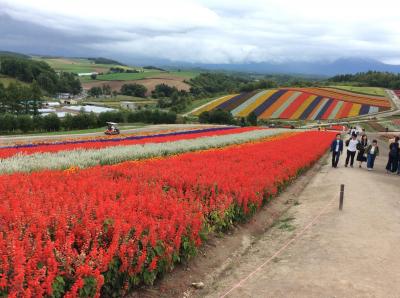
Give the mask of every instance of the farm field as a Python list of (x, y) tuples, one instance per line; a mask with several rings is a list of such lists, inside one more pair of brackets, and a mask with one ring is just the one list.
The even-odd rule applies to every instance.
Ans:
[(184, 82), (184, 78), (163, 73), (154, 77), (144, 79), (130, 80), (129, 81), (123, 80), (118, 81), (116, 80), (108, 81), (92, 80), (82, 83), (83, 88), (89, 89), (96, 86), (100, 87), (106, 84), (111, 86), (112, 90), (119, 91), (124, 84), (135, 84), (133, 83), (144, 85), (148, 90), (147, 95), (150, 95), (152, 90), (154, 90), (156, 85), (161, 84), (165, 84), (176, 87), (179, 90), (184, 90), (188, 91), (190, 89), (190, 85)]
[(126, 69), (140, 69), (142, 68), (129, 67), (113, 64), (95, 64), (94, 62), (87, 59), (71, 58), (51, 58), (33, 57), (34, 60), (43, 61), (47, 63), (54, 69), (57, 71), (61, 71), (77, 73), (101, 72), (107, 72), (112, 67), (118, 67)]
[[(5, 257), (0, 261), (0, 279), (0, 294), (11, 296), (78, 296), (121, 295), (141, 284), (152, 284), (156, 277), (171, 270), (174, 264), (190, 257), (201, 244), (205, 235), (212, 231), (224, 231), (234, 223), (247, 219), (268, 200), (275, 196), (280, 188), (321, 157), (327, 149), (335, 133), (311, 131), (307, 132), (271, 129), (226, 127), (207, 127), (146, 134), (107, 138), (92, 138), (54, 143), (26, 144), (1, 149), (1, 164), (7, 164), (0, 172), (0, 190), (2, 194), (0, 205), (0, 218), (3, 232), (0, 236), (0, 250)], [(80, 159), (84, 149), (89, 154)], [(107, 159), (98, 159), (98, 152)], [(137, 148), (144, 148), (139, 155)], [(56, 166), (52, 161), (60, 161)]]
[(378, 96), (382, 96), (382, 97), (386, 96), (384, 89), (379, 87), (363, 87), (355, 86), (337, 85), (333, 85), (335, 86), (330, 86), (330, 87), (348, 91), (356, 93), (364, 94), (369, 95)]
[(391, 107), (390, 101), (385, 97), (365, 95), (332, 88), (281, 88), (268, 90), (226, 95), (195, 111), (193, 114), (198, 115), (202, 112), (216, 109), (220, 109), (231, 112), (234, 117), (245, 117), (254, 112), (260, 120), (268, 119), (313, 120), (319, 120), (338, 119), (352, 117), (389, 110)]
[[(174, 79), (181, 78), (182, 80), (191, 78), (195, 77), (199, 73), (193, 72), (188, 72), (168, 71), (148, 70), (143, 71), (145, 72), (135, 73), (117, 73), (98, 75), (96, 80), (103, 81), (124, 81), (139, 80), (149, 78), (169, 78)], [(82, 77), (81, 80), (83, 82), (89, 82), (93, 80), (88, 77)]]

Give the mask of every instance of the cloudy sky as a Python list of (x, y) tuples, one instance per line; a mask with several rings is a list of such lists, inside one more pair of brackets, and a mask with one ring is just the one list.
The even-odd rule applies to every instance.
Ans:
[(80, 56), (105, 56), (124, 60), (151, 59), (200, 63), (229, 63), (307, 61), (332, 60), (342, 57), (360, 57), (373, 58), (385, 62), (400, 64), (400, 6), (397, 1), (382, 0), (378, 1), (338, 0), (333, 1), (313, 0), (152, 0), (115, 0), (111, 1), (95, 0), (0, 0), (0, 50), (10, 50), (41, 54)]

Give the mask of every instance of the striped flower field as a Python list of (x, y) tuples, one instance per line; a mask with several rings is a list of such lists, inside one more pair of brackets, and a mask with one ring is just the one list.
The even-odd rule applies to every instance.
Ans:
[(323, 120), (332, 119), (338, 119), (352, 117), (389, 110), (391, 107), (389, 100), (384, 97), (363, 95), (333, 88), (281, 88), (262, 91), (228, 95), (218, 99), (198, 110), (193, 114), (198, 115), (203, 112), (219, 109), (231, 112), (234, 117), (246, 117), (253, 111), (259, 119)]

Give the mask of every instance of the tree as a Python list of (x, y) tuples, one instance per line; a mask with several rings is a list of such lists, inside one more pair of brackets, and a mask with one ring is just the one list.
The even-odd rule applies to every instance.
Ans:
[(21, 115), (17, 117), (17, 126), (21, 131), (25, 133), (29, 131), (32, 131), (34, 127), (32, 117), (28, 115)]
[(102, 95), (103, 93), (103, 91), (101, 87), (94, 86), (89, 89), (88, 94), (93, 97), (97, 97), (96, 98)]
[(102, 93), (105, 95), (110, 95), (112, 94), (112, 90), (111, 86), (107, 84), (103, 84), (102, 87)]
[(143, 99), (146, 95), (147, 89), (145, 86), (138, 84), (135, 83), (131, 84), (125, 84), (121, 86), (120, 92), (121, 94), (130, 96), (143, 97)]
[(257, 116), (254, 112), (253, 110), (247, 117), (246, 121), (247, 119), (247, 123), (248, 122), (253, 126), (257, 126)]
[(38, 114), (38, 107), (39, 109), (42, 105), (42, 92), (37, 82), (35, 81), (33, 81), (33, 82), (30, 89), (31, 96), (30, 103), (30, 107), (29, 111), (26, 111), (27, 113), (28, 114), (32, 112), (34, 114)]
[(178, 92), (178, 89), (175, 87), (174, 86), (172, 87), (166, 84), (162, 83), (155, 86), (155, 88), (152, 92), (152, 97), (155, 98), (171, 97), (174, 93)]
[(236, 123), (231, 113), (220, 109), (215, 110), (202, 112), (199, 116), (199, 121), (202, 123), (224, 124), (232, 124)]
[(199, 116), (199, 122), (202, 123), (209, 123), (210, 114), (209, 111), (206, 111), (202, 112)]
[(61, 126), (61, 122), (57, 115), (53, 113), (50, 114), (43, 117), (43, 129), (45, 129), (47, 131), (57, 131), (59, 130)]
[(7, 113), (6, 114), (0, 115), (0, 131), (9, 132), (16, 130), (18, 126), (18, 124), (15, 116), (11, 114)]
[(96, 80), (97, 76), (97, 74), (96, 73), (92, 73), (91, 76), (90, 76), (92, 80)]

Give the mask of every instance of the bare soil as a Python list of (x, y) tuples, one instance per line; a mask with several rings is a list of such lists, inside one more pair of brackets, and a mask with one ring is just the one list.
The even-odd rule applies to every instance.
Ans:
[(161, 84), (165, 84), (172, 87), (176, 87), (179, 90), (183, 90), (188, 91), (191, 86), (184, 82), (184, 78), (176, 76), (172, 76), (167, 74), (157, 74), (157, 77), (148, 78), (144, 79), (137, 80), (119, 81), (120, 80), (112, 81), (96, 81), (84, 83), (82, 84), (83, 88), (88, 89), (92, 87), (100, 87), (105, 84), (110, 85), (112, 90), (119, 91), (124, 84), (132, 84), (134, 83), (144, 85), (148, 91), (146, 95), (151, 95), (151, 93), (155, 88), (156, 85)]

